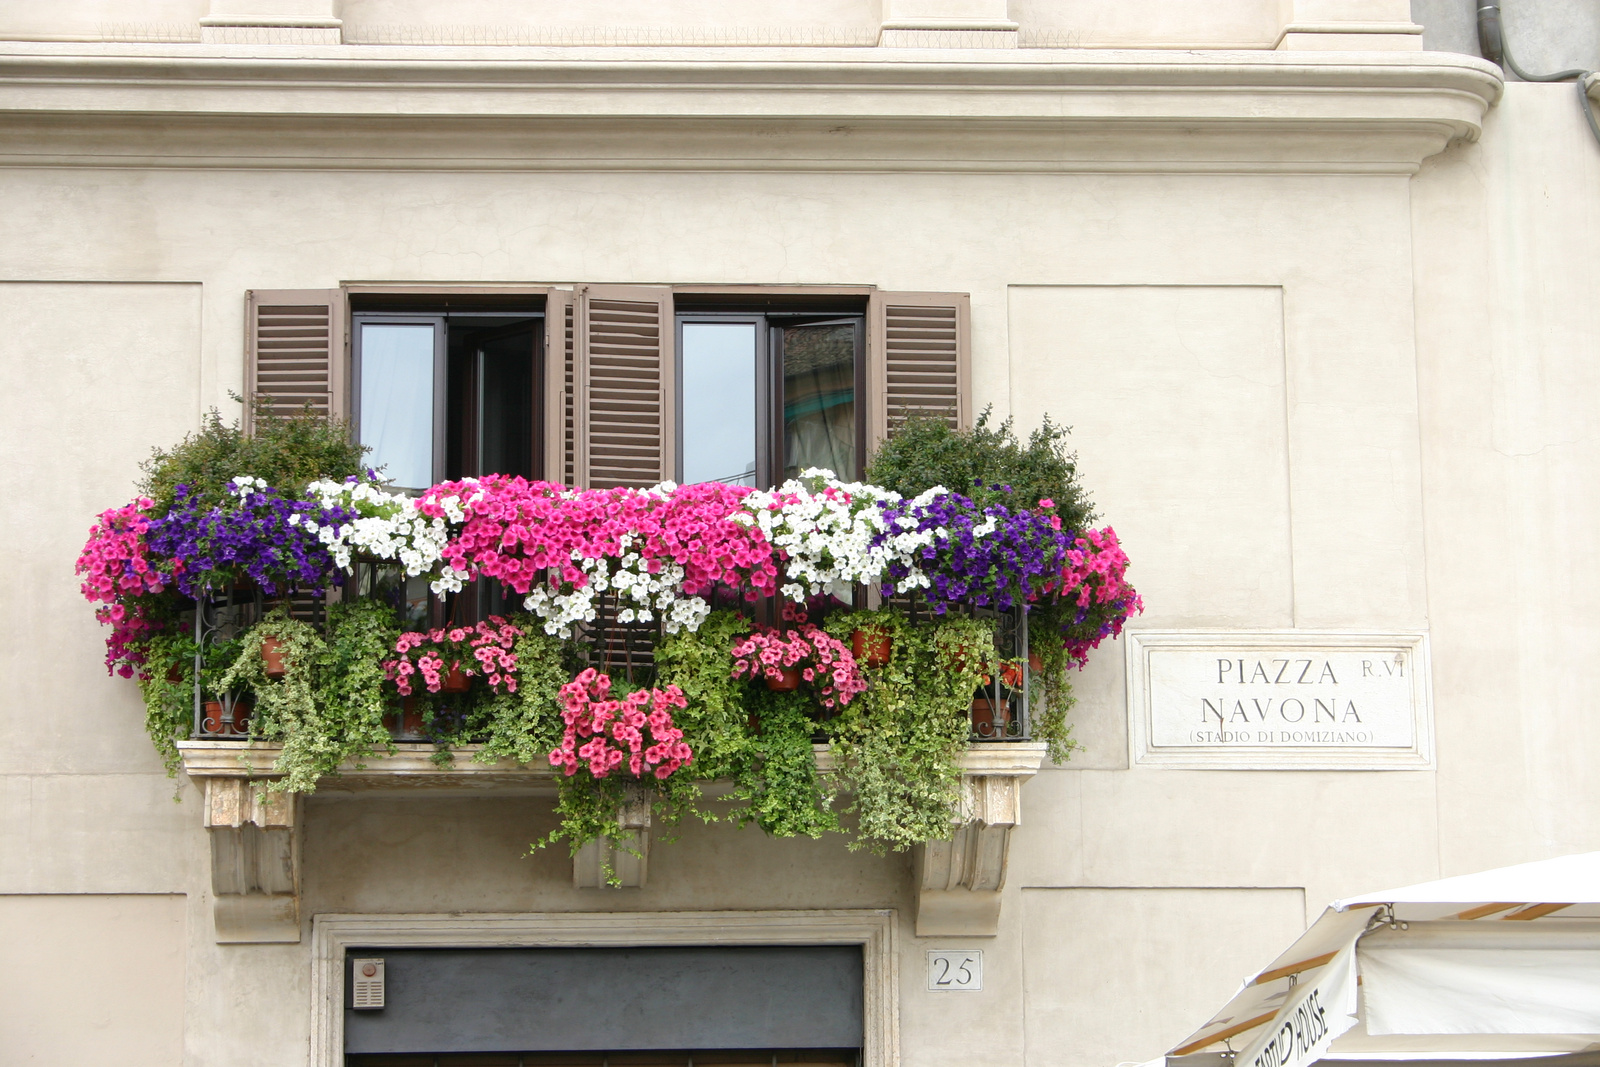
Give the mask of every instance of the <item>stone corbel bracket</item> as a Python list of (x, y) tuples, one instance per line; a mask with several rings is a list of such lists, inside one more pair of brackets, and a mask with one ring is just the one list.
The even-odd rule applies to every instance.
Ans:
[(1019, 743), (993, 746), (969, 752), (961, 783), (961, 797), (957, 823), (949, 840), (925, 842), (913, 858), (916, 881), (916, 936), (996, 936), (1008, 863), (1011, 831), (1021, 822), (1021, 787), (1042, 765), (1044, 745)]
[(643, 888), (647, 881), (651, 823), (651, 805), (649, 796), (640, 791), (619, 809), (618, 820), (626, 835), (620, 846), (604, 838), (589, 842), (580, 848), (573, 858), (574, 884), (576, 888)]
[(265, 792), (262, 781), (239, 777), (204, 777), (204, 822), (210, 843), (215, 932), (217, 943), (293, 943), (301, 940), (299, 851), (300, 847), (299, 799), (294, 794)]

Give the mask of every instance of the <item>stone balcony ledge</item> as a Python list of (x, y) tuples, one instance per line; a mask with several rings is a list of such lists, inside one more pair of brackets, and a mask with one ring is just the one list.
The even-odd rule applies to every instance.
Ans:
[[(553, 792), (556, 775), (553, 768), (543, 763), (520, 765), (506, 759), (492, 763), (476, 761), (479, 745), (456, 746), (452, 762), (444, 766), (434, 760), (436, 749), (432, 743), (396, 742), (393, 755), (376, 749), (372, 759), (361, 766), (346, 762), (339, 774), (319, 781), (318, 791), (357, 792), (380, 790), (440, 789)], [(281, 747), (270, 743), (220, 740), (179, 741), (185, 774), (194, 779), (271, 779)], [(1039, 770), (1047, 748), (1043, 743), (1020, 740), (970, 743), (959, 761), (965, 777), (988, 776), (1027, 779)], [(826, 774), (836, 766), (830, 745), (813, 746), (818, 770)]]
[[(184, 771), (204, 789), (203, 820), (211, 842), (216, 941), (230, 943), (298, 942), (302, 934), (300, 909), (302, 798), (259, 788), (274, 777), (272, 768), (281, 750), (276, 744), (234, 741), (180, 741)], [(971, 742), (961, 757), (961, 800), (950, 838), (917, 846), (914, 868), (917, 881), (916, 927), (919, 936), (994, 936), (997, 930), (1012, 829), (1020, 823), (1020, 787), (1040, 769), (1046, 750), (1042, 742)], [(376, 750), (370, 763), (348, 765), (319, 783), (320, 791), (381, 793), (423, 790), (554, 794), (556, 775), (549, 765), (475, 762), (476, 746), (461, 746), (448, 766), (435, 763), (433, 744), (399, 743), (391, 756)], [(651, 823), (650, 802), (644, 798), (618, 813), (631, 838), (626, 848), (615, 848), (605, 840), (588, 843), (574, 855), (574, 884), (581, 888), (642, 888), (647, 881)], [(826, 774), (836, 765), (829, 745), (817, 745), (814, 753), (819, 771)]]

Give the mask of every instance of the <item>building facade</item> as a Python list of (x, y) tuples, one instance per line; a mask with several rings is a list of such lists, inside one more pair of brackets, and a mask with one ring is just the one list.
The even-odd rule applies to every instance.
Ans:
[[(427, 949), (859, 946), (858, 1018), (866, 1064), (1103, 1066), (1160, 1055), (1259, 968), (1337, 896), (1600, 847), (1600, 815), (1585, 770), (1600, 750), (1594, 707), (1600, 558), (1593, 550), (1600, 156), (1571, 83), (1524, 84), (1475, 54), (1468, 5), (1367, 0), (1129, 1), (861, 0), (520, 5), (497, 0), (79, 0), (0, 11), (0, 279), (7, 600), (0, 798), (0, 1019), (7, 1063), (247, 1065), (344, 1063), (348, 958)], [(137, 687), (105, 674), (95, 618), (78, 597), (72, 566), (91, 516), (128, 498), (148, 450), (178, 440), (233, 394), (278, 388), (262, 368), (316, 308), (322, 395), (350, 412), (359, 323), (513, 306), (539, 319), (547, 375), (603, 374), (606, 301), (654, 308), (655, 324), (770, 307), (857, 320), (867, 369), (894, 355), (897, 322), (933, 330), (963, 412), (1066, 422), (1097, 508), (1120, 532), (1147, 609), (1075, 678), (1077, 753), (1061, 767), (1002, 753), (971, 764), (970, 844), (885, 855), (728, 827), (684, 825), (625, 889), (593, 884), (561, 849), (527, 850), (555, 825), (549, 792), (514, 775), (442, 782), (424, 766), (328, 786), (281, 811), (253, 798), (232, 752), (194, 755), (175, 781), (145, 739)], [(1403, 662), (1411, 678), (1371, 690), (1397, 735), (1328, 738), (1233, 747), (1220, 737), (1250, 718), (1255, 659)], [(1576, 2), (1546, 17), (1506, 12), (1523, 66), (1600, 62), (1600, 29)], [(543, 468), (600, 478), (605, 455), (561, 435), (555, 385), (546, 394)], [(940, 988), (948, 953), (982, 953), (981, 989)], [(886, 370), (862, 386), (886, 423), (896, 387)], [(1188, 662), (1219, 671), (1204, 690), (1178, 676)], [(683, 448), (668, 420), (651, 447)]]

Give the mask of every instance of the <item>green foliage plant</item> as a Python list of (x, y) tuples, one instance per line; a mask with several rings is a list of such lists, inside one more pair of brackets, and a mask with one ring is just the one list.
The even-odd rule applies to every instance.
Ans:
[(1038, 633), (1040, 640), (1030, 643), (1030, 653), (1040, 664), (1039, 669), (1031, 671), (1029, 702), (1031, 732), (1034, 739), (1047, 744), (1047, 755), (1055, 765), (1060, 765), (1070, 758), (1071, 753), (1083, 747), (1071, 736), (1072, 727), (1067, 718), (1075, 700), (1068, 672), (1074, 665), (1066, 646), (1053, 635), (1059, 633), (1063, 617), (1074, 610), (1071, 606), (1052, 603), (1034, 606), (1029, 613), (1030, 634)]
[(309, 482), (323, 478), (339, 480), (360, 473), (365, 447), (353, 442), (346, 422), (320, 415), (309, 407), (286, 415), (274, 411), (268, 398), (260, 398), (255, 409), (252, 432), (247, 435), (237, 420), (227, 424), (215, 407), (203, 417), (201, 428), (170, 448), (156, 448), (140, 466), (144, 473), (138, 492), (153, 499), (152, 515), (163, 516), (172, 508), (178, 484), (187, 484), (205, 506), (225, 503), (227, 482), (242, 475), (255, 476), (291, 495), (302, 493)]
[[(678, 684), (689, 702), (677, 720), (695, 753), (694, 771), (697, 779), (730, 779), (733, 784), (725, 799), (732, 807), (727, 816), (739, 826), (756, 823), (769, 835), (817, 837), (839, 828), (831, 798), (816, 774), (813, 739), (820, 727), (812, 715), (817, 710), (809, 692), (771, 692), (761, 680), (733, 678), (733, 647), (752, 630), (750, 622), (736, 612), (720, 611), (709, 616), (696, 633), (684, 631), (666, 638), (655, 652), (659, 684)], [(702, 808), (695, 808), (704, 817), (710, 817)]]
[(183, 762), (176, 742), (190, 737), (194, 720), (194, 679), (195, 643), (191, 635), (174, 629), (149, 638), (145, 645), (146, 672), (139, 675), (139, 683), (146, 710), (146, 729), (163, 762), (168, 777), (175, 777)]
[(732, 815), (740, 826), (753, 822), (772, 837), (806, 836), (814, 839), (842, 829), (836, 808), (837, 796), (836, 783), (817, 773), (814, 742), (819, 732), (815, 701), (808, 691), (771, 692), (762, 681), (742, 681), (751, 718), (757, 724), (750, 741), (750, 759), (737, 771), (732, 799), (743, 803)]
[(857, 816), (857, 838), (849, 847), (900, 852), (922, 841), (947, 839), (952, 831), (959, 804), (960, 757), (970, 734), (970, 708), (981, 679), (997, 670), (994, 622), (955, 615), (917, 623), (894, 611), (845, 613), (828, 621), (827, 629), (842, 640), (858, 628), (887, 631), (893, 640), (890, 659), (883, 667), (866, 669), (870, 687), (829, 724), (839, 787), (850, 796), (845, 810)]
[[(271, 791), (314, 792), (319, 778), (335, 774), (347, 760), (359, 765), (377, 749), (394, 751), (383, 717), (390, 708), (381, 664), (399, 631), (391, 611), (379, 602), (359, 600), (329, 606), (325, 638), (307, 623), (291, 618), (283, 608), (275, 609), (245, 635), (237, 657), (220, 682), (228, 688), (246, 684), (256, 692), (250, 737), (281, 743), (282, 749), (272, 771), (277, 777), (267, 787)], [(268, 636), (278, 640), (285, 670), (283, 679), (267, 678), (260, 645)]]
[(474, 761), (485, 763), (509, 760), (521, 765), (548, 765), (549, 753), (560, 743), (564, 728), (559, 690), (580, 669), (576, 653), (569, 642), (544, 634), (540, 625), (532, 616), (518, 616), (511, 619), (523, 632), (511, 649), (517, 659), (515, 692), (487, 693), (466, 719), (463, 737), (482, 740)]
[(1075, 530), (1086, 528), (1096, 517), (1088, 493), (1078, 480), (1077, 457), (1065, 447), (1070, 428), (1054, 424), (1047, 414), (1025, 445), (1014, 435), (1012, 418), (991, 426), (992, 409), (986, 407), (971, 429), (951, 429), (943, 419), (923, 416), (906, 419), (892, 427), (890, 435), (868, 459), (866, 480), (911, 498), (939, 485), (970, 498), (980, 509), (996, 503), (1015, 508), (1033, 508), (1041, 499), (1052, 499), (1065, 527)]

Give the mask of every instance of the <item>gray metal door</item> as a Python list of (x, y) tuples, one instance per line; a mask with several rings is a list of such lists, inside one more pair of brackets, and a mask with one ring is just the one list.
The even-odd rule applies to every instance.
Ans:
[[(737, 1050), (740, 1061), (763, 1062), (782, 1052), (780, 1063), (804, 1062), (803, 1050), (816, 1050), (812, 1063), (836, 1063), (851, 1059), (863, 1040), (863, 964), (859, 946), (742, 946), (648, 948), (350, 949), (349, 958), (383, 958), (386, 996), (382, 1010), (358, 1010), (352, 1006), (350, 967), (346, 967), (345, 1049), (355, 1064), (372, 1055), (544, 1054), (577, 1053), (617, 1054), (616, 1066), (643, 1053), (700, 1053), (707, 1064)], [(557, 1062), (541, 1055), (525, 1062)]]

